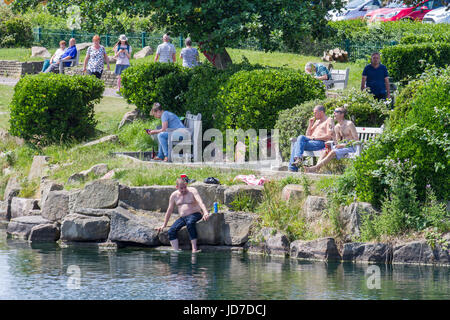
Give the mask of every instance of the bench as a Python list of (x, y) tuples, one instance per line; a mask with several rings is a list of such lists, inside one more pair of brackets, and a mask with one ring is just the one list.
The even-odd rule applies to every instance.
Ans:
[[(355, 158), (360, 156), (364, 142), (368, 141), (377, 135), (381, 134), (383, 132), (384, 126), (379, 127), (381, 128), (365, 127), (355, 127), (358, 134), (359, 143), (355, 145), (356, 151), (355, 153), (350, 153), (346, 155), (346, 158)], [(303, 156), (315, 158), (320, 158), (322, 154), (325, 149), (315, 151), (304, 151)], [(295, 142), (297, 141), (297, 138), (291, 138), (291, 154), (292, 154)]]
[[(77, 50), (77, 54), (75, 58), (74, 59), (62, 60), (59, 61), (59, 72), (60, 74), (64, 74), (64, 69), (67, 68), (71, 68), (75, 67), (79, 64), (80, 50)], [(65, 67), (65, 65), (64, 64), (68, 62), (72, 62), (71, 63), (70, 67)]]
[(347, 87), (348, 82), (349, 78), (349, 74), (350, 68), (346, 68), (345, 70), (335, 69), (331, 69), (331, 72), (330, 70), (332, 80), (324, 80), (323, 82), (325, 85), (327, 89), (346, 89)]
[[(167, 129), (168, 134), (168, 161), (171, 162), (175, 159), (176, 160), (184, 161), (188, 162), (192, 161), (197, 162), (201, 161), (202, 144), (201, 137), (202, 129), (201, 114), (194, 115), (187, 111), (184, 121), (184, 126), (187, 128), (177, 129)], [(178, 153), (173, 154), (175, 145), (177, 149), (182, 148), (183, 152), (183, 156)], [(183, 140), (178, 140), (181, 135)], [(185, 152), (188, 148), (189, 152)]]

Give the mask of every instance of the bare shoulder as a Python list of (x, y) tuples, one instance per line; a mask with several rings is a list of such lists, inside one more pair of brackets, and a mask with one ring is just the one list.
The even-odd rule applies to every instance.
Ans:
[(195, 194), (198, 194), (198, 192), (196, 188), (192, 187), (187, 187), (187, 189), (190, 193), (191, 192)]
[(355, 128), (355, 127), (354, 123), (350, 120), (346, 120), (346, 124), (348, 127)]
[(175, 191), (171, 194), (170, 199), (175, 199), (177, 196), (178, 198), (179, 192), (177, 189), (176, 191)]

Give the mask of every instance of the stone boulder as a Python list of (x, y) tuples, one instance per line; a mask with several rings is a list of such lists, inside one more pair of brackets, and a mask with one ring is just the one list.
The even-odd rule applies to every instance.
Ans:
[(153, 49), (149, 46), (147, 46), (138, 52), (134, 54), (134, 59), (141, 59), (153, 54)]
[(69, 197), (70, 191), (50, 191), (44, 204), (42, 208), (42, 216), (47, 219), (51, 221), (59, 221), (69, 214)]
[(392, 259), (393, 252), (393, 248), (391, 244), (375, 243), (346, 243), (343, 248), (342, 259), (345, 261), (370, 262), (381, 263), (391, 263)]
[(116, 60), (115, 56), (108, 56), (109, 62), (111, 64), (116, 64), (117, 62), (117, 58)]
[(393, 256), (392, 263), (402, 263), (425, 264), (437, 264), (450, 265), (450, 250), (445, 250), (438, 245), (433, 249), (429, 246), (425, 240), (420, 241), (416, 241), (405, 243), (395, 245), (393, 249)]
[(235, 185), (226, 189), (224, 193), (224, 204), (231, 208), (233, 207), (232, 202), (236, 200), (240, 196), (250, 197), (249, 198), (256, 202), (261, 202), (262, 200), (264, 187), (262, 186), (239, 185)]
[(65, 187), (61, 184), (57, 183), (53, 181), (46, 180), (40, 184), (40, 200), (39, 204), (40, 208), (43, 208), (50, 192), (53, 191), (62, 191)]
[(342, 207), (340, 213), (340, 217), (345, 231), (349, 237), (361, 236), (360, 235), (361, 217), (365, 215), (374, 215), (378, 213), (374, 209), (370, 203), (360, 202), (353, 202), (348, 206)]
[(28, 239), (29, 242), (54, 242), (60, 239), (60, 231), (57, 225), (55, 224), (43, 224), (39, 225), (33, 226), (30, 233)]
[(96, 180), (86, 185), (82, 191), (78, 195), (75, 202), (75, 207), (91, 208), (96, 209), (105, 209), (118, 207), (117, 206), (119, 199), (119, 182), (112, 180)]
[(213, 207), (214, 202), (223, 203), (224, 199), (224, 195), (226, 188), (225, 186), (213, 184), (208, 184), (201, 182), (196, 182), (189, 185), (197, 190), (205, 205), (208, 210)]
[(48, 174), (48, 168), (49, 170), (48, 163), (49, 157), (45, 156), (35, 156), (34, 155), (32, 164), (29, 172), (28, 179), (30, 181), (34, 179), (40, 179)]
[(69, 191), (69, 213), (74, 213), (76, 201), (78, 197), (82, 190), (75, 189), (77, 190), (73, 190)]
[(286, 201), (299, 200), (303, 198), (305, 194), (304, 189), (302, 185), (294, 184), (289, 184), (284, 187), (282, 191), (282, 199)]
[[(129, 187), (124, 185), (120, 185), (119, 200), (130, 206), (135, 209), (149, 211), (167, 211), (170, 195), (176, 190), (176, 186), (156, 186), (134, 187)], [(173, 212), (177, 212), (177, 208), (175, 207)]]
[(85, 43), (82, 43), (76, 44), (77, 51), (81, 51), (80, 52), (87, 49), (89, 47), (93, 45), (93, 43), (89, 42)]
[(71, 184), (84, 181), (90, 174), (92, 174), (97, 177), (105, 175), (108, 171), (108, 167), (107, 164), (98, 164), (91, 167), (91, 168), (78, 173), (76, 173), (70, 176), (67, 183)]
[(48, 50), (44, 47), (33, 46), (31, 49), (32, 52), (31, 57), (36, 57), (51, 58), (51, 55)]
[(156, 228), (160, 227), (163, 223), (160, 219), (149, 217), (138, 216), (121, 207), (118, 207), (111, 212), (110, 232), (108, 239), (110, 241), (126, 243), (131, 243), (148, 246), (157, 246), (161, 244)]
[(118, 141), (118, 139), (117, 135), (110, 135), (87, 143), (80, 146), (76, 146), (71, 150), (75, 150), (79, 148), (88, 147), (103, 143), (108, 143), (106, 142), (114, 143)]
[(327, 238), (323, 238), (310, 241), (297, 240), (291, 243), (290, 248), (290, 252), (291, 258), (294, 258), (311, 260), (340, 261), (341, 257), (334, 239), (330, 237), (325, 237)]
[(0, 220), (7, 220), (8, 201), (0, 201)]
[[(198, 236), (198, 241), (196, 242), (200, 245), (218, 245), (223, 244), (223, 235), (224, 215), (221, 213), (210, 215), (207, 221), (200, 220), (196, 224), (196, 228)], [(190, 240), (188, 232), (186, 227), (183, 227), (178, 233), (178, 237), (180, 245), (190, 246)], [(170, 245), (168, 234), (169, 226), (159, 234), (159, 239), (163, 245)], [(172, 225), (175, 220), (180, 217), (177, 215), (172, 217), (168, 225)], [(161, 222), (158, 226), (162, 225), (163, 221), (161, 218)]]
[(321, 217), (325, 214), (324, 211), (326, 210), (327, 206), (327, 200), (325, 197), (313, 196), (308, 196), (304, 204), (304, 209), (305, 217), (310, 221), (317, 219)]
[(235, 246), (244, 245), (248, 241), (251, 230), (255, 224), (258, 216), (254, 214), (241, 212), (228, 212), (224, 214), (223, 236), (224, 244), (226, 245)]
[(289, 254), (289, 249), (290, 245), (287, 236), (277, 230), (273, 228), (264, 227), (246, 243), (245, 247), (249, 252), (254, 253), (261, 253), (271, 255), (285, 256)]
[(61, 240), (66, 241), (82, 242), (89, 241), (102, 241), (107, 240), (110, 229), (110, 219), (105, 216), (97, 217), (89, 216), (78, 214), (70, 214), (63, 219), (61, 226)]
[(50, 221), (40, 216), (27, 216), (25, 217), (20, 217), (12, 219), (9, 223), (7, 229), (7, 234), (13, 237), (21, 238), (22, 239), (27, 240), (31, 231), (34, 226), (52, 223)]
[(11, 218), (23, 217), (24, 216), (29, 216), (31, 215), (31, 211), (34, 210), (39, 209), (38, 202), (38, 200), (33, 199), (29, 199), (14, 197), (11, 201)]
[(136, 120), (142, 118), (140, 111), (137, 109), (135, 109), (135, 110), (127, 112), (123, 117), (119, 125), (118, 129), (120, 130), (125, 124), (134, 122)]

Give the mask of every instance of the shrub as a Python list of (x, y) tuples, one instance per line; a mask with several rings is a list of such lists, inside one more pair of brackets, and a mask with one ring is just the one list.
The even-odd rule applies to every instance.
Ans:
[(230, 77), (237, 72), (244, 70), (251, 71), (249, 70), (261, 69), (265, 67), (257, 64), (255, 65), (250, 64), (246, 58), (242, 63), (232, 64), (225, 70), (219, 70), (208, 63), (193, 69), (191, 81), (189, 83), (189, 89), (185, 96), (186, 100), (187, 109), (195, 114), (200, 113), (202, 114), (202, 120), (203, 130), (217, 127), (217, 120), (220, 114), (225, 112), (219, 99), (217, 98), (220, 90), (227, 82)]
[(446, 32), (448, 33), (441, 33), (436, 35), (434, 34), (411, 34), (403, 37), (400, 42), (402, 44), (418, 44), (422, 43), (443, 42), (450, 42), (450, 32)]
[(33, 41), (33, 37), (31, 28), (31, 24), (22, 17), (14, 17), (10, 19), (3, 21), (0, 25), (0, 47), (30, 47)]
[(256, 130), (261, 129), (269, 129), (273, 128), (277, 119), (279, 111), (290, 108), (296, 105), (309, 100), (321, 98), (325, 98), (325, 90), (322, 82), (302, 72), (284, 69), (263, 69), (265, 70), (242, 71), (233, 74), (221, 91), (218, 97), (219, 101), (223, 104), (225, 113), (219, 115), (218, 125), (222, 125), (222, 129), (235, 129), (239, 128), (245, 130), (252, 128)]
[(437, 67), (443, 67), (450, 64), (450, 43), (425, 43), (421, 44), (399, 45), (382, 48), (382, 56), (383, 62), (387, 67), (391, 76), (395, 81), (406, 80), (410, 77), (414, 77), (424, 72), (427, 64), (435, 65)]
[(185, 105), (185, 94), (188, 89), (188, 85), (190, 77), (190, 70), (179, 65), (170, 63), (157, 63), (154, 62), (150, 63), (138, 64), (127, 69), (123, 72), (122, 77), (123, 94), (128, 103), (134, 104), (143, 114), (148, 115), (154, 102), (160, 102), (163, 108), (181, 116), (186, 112)]
[(19, 81), (14, 90), (14, 95), (10, 107), (11, 111), (10, 118), (10, 133), (29, 141), (35, 140), (42, 145), (58, 142), (64, 142), (72, 139), (79, 140), (89, 137), (94, 133), (96, 122), (94, 118), (94, 104), (100, 102), (104, 89), (104, 83), (94, 77), (80, 76), (70, 76), (55, 74), (42, 74), (33, 76), (26, 76)]

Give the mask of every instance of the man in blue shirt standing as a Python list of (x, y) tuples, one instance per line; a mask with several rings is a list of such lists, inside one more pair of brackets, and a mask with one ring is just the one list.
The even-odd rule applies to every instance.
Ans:
[(157, 134), (159, 143), (157, 156), (152, 160), (159, 160), (168, 161), (168, 134), (167, 129), (174, 129), (185, 128), (184, 124), (181, 121), (174, 113), (168, 111), (164, 111), (159, 103), (154, 103), (150, 114), (159, 119), (161, 119), (162, 125), (161, 129), (150, 130), (146, 132), (151, 135)]
[[(75, 38), (71, 38), (69, 42), (69, 48), (61, 55), (60, 60), (61, 61), (66, 60), (75, 59), (77, 55), (76, 42)], [(53, 71), (54, 70), (59, 69), (59, 61), (58, 63), (54, 63), (49, 66), (44, 72), (44, 73), (48, 73)], [(70, 67), (71, 63), (72, 62), (65, 62), (64, 65), (66, 67)]]
[(390, 99), (390, 88), (388, 71), (385, 65), (380, 63), (380, 55), (377, 51), (371, 55), (371, 64), (367, 65), (364, 69), (362, 75), (361, 90), (363, 90), (367, 87), (370, 88), (370, 92), (374, 95), (377, 100), (384, 99), (382, 100)]

